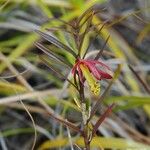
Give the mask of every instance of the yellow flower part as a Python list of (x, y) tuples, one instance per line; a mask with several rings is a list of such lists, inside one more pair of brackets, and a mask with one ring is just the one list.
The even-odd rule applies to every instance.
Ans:
[(100, 85), (97, 81), (95, 77), (92, 75), (87, 67), (88, 66), (86, 66), (82, 64), (81, 63), (80, 67), (83, 74), (90, 87), (91, 90), (94, 95), (98, 96), (100, 92)]

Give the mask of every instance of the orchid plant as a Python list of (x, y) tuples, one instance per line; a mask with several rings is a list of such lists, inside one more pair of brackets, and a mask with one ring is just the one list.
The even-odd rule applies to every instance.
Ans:
[[(53, 118), (62, 123), (72, 129), (80, 133), (84, 140), (86, 150), (90, 150), (90, 143), (96, 132), (98, 128), (103, 121), (108, 115), (111, 111), (114, 105), (109, 106), (102, 116), (101, 115), (95, 124), (91, 123), (92, 118), (96, 112), (97, 108), (98, 108), (101, 97), (97, 101), (93, 108), (87, 105), (87, 100), (85, 96), (85, 85), (87, 82), (92, 95), (100, 96), (100, 84), (101, 80), (106, 79), (112, 79), (112, 73), (110, 68), (103, 61), (99, 59), (102, 53), (103, 49), (98, 52), (94, 59), (87, 59), (86, 56), (90, 47), (91, 41), (85, 50), (83, 55), (81, 55), (84, 42), (86, 35), (90, 32), (96, 32), (94, 40), (98, 36), (101, 31), (106, 23), (100, 25), (99, 31), (95, 30), (97, 29), (92, 23), (93, 17), (100, 11), (94, 11), (93, 6), (86, 11), (77, 19), (70, 23), (64, 21), (60, 19), (53, 19), (63, 23), (63, 27), (56, 27), (47, 29), (47, 33), (37, 30), (36, 31), (40, 36), (58, 48), (72, 55), (73, 59), (75, 60), (74, 63), (71, 63), (52, 51), (47, 47), (45, 45), (38, 42), (34, 44), (46, 54), (49, 56), (49, 59), (55, 59), (63, 64), (69, 67), (72, 75), (72, 79), (67, 78), (50, 64), (43, 56), (40, 56), (41, 60), (56, 74), (60, 77), (67, 80), (78, 92), (79, 96), (78, 103), (75, 99), (76, 106), (80, 108), (82, 115), (82, 122), (78, 127), (68, 121), (62, 120), (53, 115)], [(77, 51), (73, 49), (73, 47), (66, 45), (51, 34), (58, 30), (66, 33), (70, 35), (70, 37), (74, 39), (75, 46)], [(105, 46), (110, 36), (105, 42), (103, 47)]]

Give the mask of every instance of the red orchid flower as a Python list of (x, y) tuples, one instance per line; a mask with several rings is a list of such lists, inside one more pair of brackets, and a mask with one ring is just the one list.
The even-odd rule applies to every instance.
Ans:
[[(110, 68), (107, 65), (100, 61), (94, 60), (89, 60), (77, 59), (76, 63), (72, 69), (72, 73), (73, 75), (77, 72), (79, 76), (79, 78), (82, 84), (84, 83), (84, 81), (85, 79), (88, 83), (90, 87), (92, 92), (96, 95), (98, 95), (100, 92), (100, 85), (98, 84), (98, 80), (105, 79), (111, 79), (112, 77), (112, 76), (108, 71), (110, 72)], [(102, 67), (103, 67), (103, 70), (99, 68)]]

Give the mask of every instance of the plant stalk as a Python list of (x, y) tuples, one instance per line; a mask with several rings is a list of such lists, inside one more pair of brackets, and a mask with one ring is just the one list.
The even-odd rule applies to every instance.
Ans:
[(88, 132), (89, 134), (88, 129), (89, 131), (88, 125), (88, 121), (86, 120), (88, 120), (87, 116), (87, 112), (86, 103), (84, 92), (84, 86), (80, 80), (79, 79), (80, 92), (79, 90), (80, 94), (80, 98), (82, 105), (81, 104), (82, 108), (82, 112), (83, 124), (83, 134), (84, 132), (83, 136), (85, 145), (85, 149), (88, 150), (90, 150), (90, 143), (89, 136)]

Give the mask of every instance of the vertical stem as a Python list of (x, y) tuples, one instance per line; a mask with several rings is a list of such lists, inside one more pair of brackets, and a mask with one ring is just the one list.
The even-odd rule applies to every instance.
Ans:
[[(84, 127), (83, 132), (83, 136), (85, 145), (85, 149), (88, 150), (90, 150), (90, 143), (88, 135), (88, 124), (87, 119), (85, 119), (87, 117), (86, 114), (86, 104), (84, 92), (84, 86), (82, 82), (81, 83), (80, 78), (78, 73), (77, 71), (78, 78), (79, 76), (79, 92), (81, 103), (83, 107), (83, 108), (81, 109), (85, 111), (81, 113), (83, 113), (83, 116), (84, 118), (84, 115), (85, 113), (85, 117), (83, 120), (83, 125)], [(79, 29), (77, 27), (79, 26), (75, 25), (76, 27), (75, 26), (75, 31), (74, 40), (75, 38), (77, 48), (80, 49), (80, 43), (81, 45), (80, 40)], [(76, 59), (80, 58), (80, 52), (78, 54), (78, 58)], [(73, 78), (76, 80), (76, 77)], [(78, 85), (76, 85), (77, 86), (78, 88)], [(86, 120), (86, 122), (84, 121)]]
[[(86, 124), (83, 117), (83, 123), (84, 127), (83, 132), (84, 132), (83, 136), (86, 150), (90, 150), (90, 143), (89, 138), (88, 135), (89, 137), (88, 132), (88, 123), (86, 119)], [(86, 104), (84, 92), (84, 86), (80, 80), (79, 78), (80, 93), (80, 96), (81, 102), (84, 106), (86, 106)], [(84, 110), (84, 107), (82, 111), (87, 111), (85, 110), (87, 108), (85, 107), (85, 108)], [(86, 115), (85, 118), (87, 117)]]
[(89, 143), (87, 135), (85, 135), (84, 140), (86, 150), (90, 150), (90, 143)]
[(84, 86), (80, 81), (79, 79), (80, 89), (80, 95), (81, 103), (85, 103), (84, 88)]

